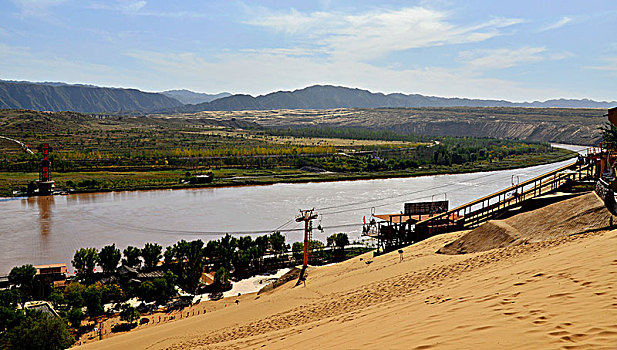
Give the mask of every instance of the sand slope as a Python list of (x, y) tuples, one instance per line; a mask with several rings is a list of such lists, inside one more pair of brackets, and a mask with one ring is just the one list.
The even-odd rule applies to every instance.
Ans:
[(592, 192), (584, 195), (562, 201), (530, 212), (519, 214), (504, 220), (492, 220), (472, 230), (458, 239), (444, 246), (437, 252), (445, 254), (464, 254), (472, 252), (478, 252), (507, 246), (513, 244), (520, 244), (567, 236), (573, 234), (607, 228), (611, 215), (606, 209), (602, 201)]
[(536, 349), (543, 348), (615, 348), (617, 339), (617, 231), (589, 231), (585, 222), (578, 229), (581, 234), (495, 249), (485, 252), (462, 255), (434, 254), (438, 248), (462, 235), (458, 233), (435, 237), (404, 249), (404, 261), (395, 253), (373, 258), (368, 254), (334, 266), (311, 269), (306, 287), (293, 288), (293, 281), (270, 292), (243, 296), (239, 305), (221, 307), (216, 311), (158, 326), (147, 326), (140, 330), (83, 346), (87, 348), (116, 349), (217, 349), (272, 348), (276, 349), (353, 348), (447, 349), (472, 348), (490, 349), (499, 347)]

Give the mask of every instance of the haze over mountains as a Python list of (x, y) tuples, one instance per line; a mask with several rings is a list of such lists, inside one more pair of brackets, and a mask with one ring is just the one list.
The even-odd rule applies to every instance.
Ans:
[(326, 85), (315, 85), (306, 88), (293, 91), (280, 91), (256, 97), (248, 95), (235, 95), (195, 105), (186, 105), (169, 110), (175, 112), (191, 112), (225, 110), (261, 110), (284, 109), (321, 109), (344, 108), (370, 108), (433, 107), (550, 107), (573, 108), (610, 108), (617, 105), (617, 101), (607, 102), (599, 102), (586, 99), (576, 100), (569, 100), (563, 99), (517, 103), (501, 100), (490, 100), (455, 98), (446, 98), (411, 94), (407, 95), (399, 93), (386, 94), (370, 92), (366, 90)]
[(0, 108), (9, 109), (27, 109), (49, 111), (72, 111), (88, 113), (190, 113), (204, 111), (299, 109), (366, 108), (443, 107), (550, 107), (573, 108), (600, 108), (605, 109), (617, 106), (617, 101), (608, 102), (585, 99), (559, 99), (519, 103), (502, 100), (491, 100), (456, 98), (448, 98), (410, 94), (394, 93), (390, 94), (376, 93), (361, 89), (323, 85), (316, 85), (293, 91), (280, 91), (255, 97), (249, 95), (222, 93), (213, 95), (183, 90), (171, 90), (160, 93), (145, 92), (135, 89), (108, 88), (89, 85), (71, 85), (63, 83), (41, 83), (6, 81), (0, 80)]
[(180, 90), (170, 90), (162, 92), (162, 94), (175, 99), (179, 101), (184, 104), (198, 104), (215, 100), (220, 98), (227, 97), (232, 95), (231, 93), (225, 92), (217, 94), (213, 94), (199, 93), (191, 91), (184, 89)]

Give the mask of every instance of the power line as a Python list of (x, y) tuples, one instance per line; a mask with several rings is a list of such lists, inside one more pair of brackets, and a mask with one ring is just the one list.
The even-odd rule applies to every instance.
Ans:
[[(322, 210), (335, 209), (344, 207), (349, 206), (364, 204), (371, 202), (377, 202), (393, 198), (396, 198), (410, 195), (420, 193), (427, 191), (441, 188), (459, 183), (457, 181), (448, 183), (422, 189), (400, 194), (389, 196), (386, 198), (379, 198), (375, 199), (375, 198), (367, 200), (357, 202), (353, 202), (340, 205), (331, 206), (329, 207), (317, 208), (317, 210)], [(469, 179), (470, 181), (492, 176), (499, 175), (494, 173), (492, 173)]]

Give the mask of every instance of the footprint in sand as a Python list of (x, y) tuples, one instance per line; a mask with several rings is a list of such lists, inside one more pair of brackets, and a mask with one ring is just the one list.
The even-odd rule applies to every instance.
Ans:
[(569, 335), (570, 333), (566, 331), (562, 330), (558, 331), (549, 332), (549, 335), (557, 337), (566, 336), (564, 335)]

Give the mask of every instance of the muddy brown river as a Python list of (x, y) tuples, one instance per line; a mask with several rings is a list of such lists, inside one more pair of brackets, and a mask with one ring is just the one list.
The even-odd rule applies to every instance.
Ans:
[[(216, 239), (227, 233), (238, 235), (268, 233), (278, 229), (286, 235), (287, 243), (302, 240), (302, 226), (293, 220), (299, 209), (317, 208), (322, 217), (314, 223), (315, 227), (321, 222), (324, 232), (314, 230), (313, 237), (325, 242), (327, 236), (336, 232), (348, 232), (351, 241), (360, 239), (363, 216), (369, 217), (373, 207), (376, 213), (396, 213), (403, 210), (403, 202), (449, 199), (451, 208), (504, 188), (513, 182), (523, 181), (562, 166), (571, 161), (556, 163), (520, 169), (466, 174), (427, 176), (422, 177), (353, 181), (196, 189), (114, 192), (31, 198), (0, 198), (0, 275), (8, 272), (14, 266), (27, 264), (66, 263), (69, 268), (74, 252), (81, 247), (101, 247), (113, 243), (122, 250), (129, 245), (141, 247), (147, 242), (156, 242), (166, 247), (181, 239)], [(562, 146), (575, 151), (584, 151), (584, 146)]]

